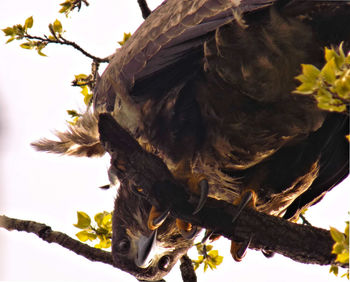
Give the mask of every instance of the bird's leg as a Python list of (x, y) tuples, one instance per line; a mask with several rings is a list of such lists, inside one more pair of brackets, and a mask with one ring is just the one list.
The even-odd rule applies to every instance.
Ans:
[[(198, 213), (205, 204), (209, 189), (208, 183), (204, 176), (205, 175), (192, 173), (191, 164), (189, 160), (185, 159), (179, 163), (173, 171), (174, 178), (187, 185), (191, 194), (196, 194), (200, 196), (199, 202), (193, 212), (193, 214)], [(156, 207), (152, 206), (149, 214), (148, 221), (148, 227), (150, 230), (154, 230), (158, 228), (164, 221), (167, 217), (169, 213), (169, 209), (164, 211), (159, 211)], [(182, 235), (185, 239), (192, 239), (198, 232), (198, 228), (190, 223), (183, 221), (179, 219), (176, 219), (176, 223), (179, 230)]]
[[(241, 213), (244, 208), (248, 206), (255, 209), (255, 206), (257, 197), (256, 193), (252, 190), (248, 189), (249, 190), (244, 190), (239, 198), (238, 197), (234, 203), (234, 204), (238, 206), (238, 210), (236, 214), (232, 219), (232, 223), (235, 224)], [(247, 241), (239, 243), (234, 241), (233, 239), (231, 242), (231, 249), (230, 251), (232, 256), (234, 260), (238, 262), (242, 260), (246, 253), (247, 249), (248, 248), (252, 238), (252, 236), (250, 236), (250, 237)]]

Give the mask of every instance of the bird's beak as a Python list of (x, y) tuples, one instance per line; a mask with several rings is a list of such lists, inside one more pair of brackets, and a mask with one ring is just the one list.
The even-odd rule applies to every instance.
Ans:
[(157, 230), (153, 230), (150, 236), (146, 237), (147, 236), (141, 236), (137, 244), (137, 255), (135, 259), (135, 263), (138, 267), (142, 268), (146, 268), (150, 265), (153, 254), (152, 250), (155, 248), (156, 242)]

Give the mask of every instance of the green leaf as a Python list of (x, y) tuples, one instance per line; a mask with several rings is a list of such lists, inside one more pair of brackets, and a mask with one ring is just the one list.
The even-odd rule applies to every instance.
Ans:
[[(347, 239), (349, 239), (349, 221), (346, 222), (346, 227), (344, 232), (346, 237), (347, 237)], [(348, 244), (350, 242), (347, 240)]]
[(218, 250), (213, 250), (209, 252), (208, 255), (212, 258), (214, 258), (218, 256)]
[(346, 277), (349, 281), (349, 270), (347, 270), (347, 272), (342, 275), (341, 278)]
[(90, 220), (89, 214), (88, 216), (85, 212), (79, 211), (78, 210), (77, 215), (78, 220), (77, 224), (74, 224), (75, 227), (82, 229), (88, 228), (89, 227), (91, 223), (91, 218)]
[(329, 273), (334, 273), (335, 276), (339, 275), (338, 274), (338, 270), (339, 272), (338, 266), (334, 265), (331, 265)]
[(102, 227), (102, 222), (104, 217), (104, 213), (99, 213), (95, 215), (94, 219), (98, 226), (101, 227)]
[(67, 110), (68, 115), (70, 115), (72, 117), (79, 117), (82, 115), (80, 114), (75, 110)]
[(63, 33), (62, 32), (62, 25), (60, 21), (56, 19), (53, 24), (52, 27), (54, 31), (55, 32), (59, 34)]
[(15, 35), (15, 32), (13, 28), (9, 27), (6, 28), (1, 30), (5, 33), (5, 36), (11, 36)]
[(92, 99), (93, 95), (92, 94), (88, 94), (90, 95), (87, 95), (84, 97), (84, 101), (85, 105), (89, 105)]
[(82, 88), (82, 89), (81, 93), (85, 96), (89, 95), (89, 90), (87, 86), (88, 85), (81, 86)]
[(217, 256), (215, 259), (215, 261), (216, 265), (220, 265), (223, 261), (223, 256)]
[(105, 236), (98, 236), (99, 240), (100, 238), (100, 243), (96, 245), (95, 244), (95, 248), (109, 248), (111, 245), (111, 240), (106, 238)]
[(85, 242), (88, 240), (92, 241), (96, 239), (97, 237), (97, 235), (93, 233), (89, 232), (85, 230), (78, 232), (76, 235), (80, 241)]
[(212, 260), (210, 258), (207, 262), (211, 270), (216, 269), (216, 267)]
[(344, 234), (337, 229), (333, 227), (330, 227), (330, 229), (331, 235), (334, 241), (340, 243), (345, 243), (345, 238)]
[(131, 33), (126, 33), (124, 32), (123, 36), (123, 40), (122, 41), (118, 41), (118, 44), (121, 46), (123, 46), (127, 40), (131, 37)]
[(6, 41), (6, 44), (9, 43), (15, 39), (15, 37), (12, 37)]
[(333, 91), (338, 94), (338, 96), (344, 99), (349, 100), (350, 100), (350, 70), (347, 72), (341, 77), (335, 81)]
[(112, 213), (106, 213), (104, 217), (103, 218), (102, 223), (102, 227), (108, 230), (108, 231), (112, 231)]
[(59, 11), (59, 13), (64, 13), (68, 14), (70, 10), (73, 6), (71, 2), (70, 1), (66, 1), (66, 2), (60, 4), (61, 7), (62, 5), (62, 7)]
[(349, 254), (348, 252), (346, 253), (338, 254), (337, 257), (336, 261), (339, 261), (341, 263), (348, 264), (349, 262)]
[(300, 81), (302, 82), (315, 83), (320, 73), (320, 70), (314, 66), (310, 64), (302, 64), (301, 63), (303, 76), (302, 77), (298, 76)]
[(33, 18), (32, 16), (28, 18), (27, 18), (24, 25), (24, 29), (26, 30), (32, 28), (33, 24)]
[(344, 244), (342, 243), (337, 242), (337, 244), (336, 242), (333, 246), (332, 253), (336, 254), (340, 254), (344, 252), (346, 249)]
[(37, 51), (40, 56), (48, 56), (46, 54), (42, 53), (41, 49), (38, 49)]
[(19, 24), (18, 24), (14, 26), (13, 25), (14, 34), (18, 36), (17, 37), (16, 39), (20, 39), (23, 38), (24, 34), (25, 31), (23, 26)]
[(205, 273), (208, 268), (208, 264), (205, 260), (204, 265), (204, 271)]
[(27, 42), (20, 44), (20, 47), (26, 49), (32, 49), (33, 47), (33, 46), (30, 42)]
[(312, 94), (314, 91), (315, 87), (315, 83), (309, 83), (305, 82), (303, 83), (296, 88), (297, 89), (293, 91), (293, 93), (302, 94)]
[(336, 72), (337, 68), (336, 65), (335, 60), (333, 57), (331, 60), (327, 62), (325, 66), (323, 67), (321, 71), (321, 75), (326, 82), (330, 84), (332, 84), (335, 82), (336, 78)]

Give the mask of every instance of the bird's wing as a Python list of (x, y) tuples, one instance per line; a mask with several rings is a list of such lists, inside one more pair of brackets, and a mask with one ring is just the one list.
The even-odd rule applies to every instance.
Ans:
[[(284, 218), (288, 219), (297, 218), (300, 213), (306, 208), (319, 202), (325, 194), (342, 181), (349, 175), (349, 143), (345, 136), (349, 134), (349, 117), (346, 115), (342, 116), (334, 114), (329, 119), (325, 121), (324, 128), (328, 130), (328, 131), (320, 129), (318, 133), (319, 142), (320, 144), (322, 139), (324, 142), (319, 150), (320, 150), (319, 172), (317, 177), (307, 191), (294, 200), (292, 204), (287, 209)], [(318, 144), (314, 142), (314, 146), (318, 146)]]
[[(202, 50), (202, 45), (208, 33), (213, 32), (217, 28), (233, 20), (236, 15), (271, 5), (275, 1), (261, 0), (234, 0), (228, 1), (216, 0), (183, 1), (169, 0), (162, 3), (147, 19), (126, 43), (114, 55), (108, 67), (102, 76), (95, 90), (94, 101), (94, 108), (100, 112), (106, 111), (113, 112), (115, 104), (116, 94), (137, 96), (151, 92), (144, 89), (149, 83), (155, 76), (159, 77), (160, 73), (167, 73), (170, 67), (179, 64), (194, 60), (188, 56), (194, 55), (197, 46)], [(188, 72), (184, 72), (181, 78), (186, 77), (194, 68), (190, 68)], [(183, 67), (182, 72), (189, 68)], [(199, 59), (197, 55), (195, 62)], [(156, 83), (163, 80), (158, 79)]]

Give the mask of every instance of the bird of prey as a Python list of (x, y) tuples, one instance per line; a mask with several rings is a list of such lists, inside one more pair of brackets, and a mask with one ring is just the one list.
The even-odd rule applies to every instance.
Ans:
[[(318, 108), (316, 103), (310, 96), (291, 94), (298, 84), (295, 78), (301, 71), (301, 64), (312, 64), (319, 68), (324, 64), (324, 47), (338, 46), (342, 41), (344, 50), (350, 51), (350, 5), (348, 1), (285, 0), (167, 0), (155, 9), (129, 40), (115, 54), (106, 70), (98, 80), (94, 91), (93, 108), (66, 132), (57, 134), (59, 141), (43, 139), (33, 144), (39, 150), (78, 156), (100, 156), (106, 151), (99, 139), (97, 122), (99, 114), (108, 113), (145, 148), (162, 158), (176, 179), (195, 193), (209, 187), (208, 196), (230, 202), (241, 203), (244, 199), (258, 211), (292, 220), (298, 217), (301, 211), (317, 202), (331, 189), (348, 175), (348, 145), (345, 135), (349, 134), (349, 115), (327, 112)], [(142, 280), (158, 280), (170, 271), (175, 262), (192, 244), (192, 238), (196, 232), (195, 227), (167, 216), (167, 211), (158, 211), (139, 195), (124, 178), (114, 205), (112, 252), (116, 266)], [(115, 182), (115, 174), (111, 168), (109, 172), (111, 182)], [(233, 252), (235, 259), (241, 259)]]

